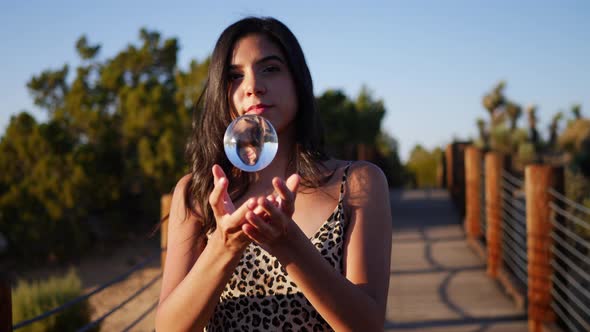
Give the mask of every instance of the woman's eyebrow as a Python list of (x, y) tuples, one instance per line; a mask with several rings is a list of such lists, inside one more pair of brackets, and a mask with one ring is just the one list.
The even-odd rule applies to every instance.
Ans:
[(270, 55), (265, 57), (255, 62), (258, 64), (265, 62), (272, 61), (270, 60), (275, 60), (283, 64), (284, 64), (284, 60), (280, 57), (276, 55)]
[[(285, 62), (282, 58), (277, 55), (268, 55), (256, 61), (255, 64), (259, 64), (270, 61), (275, 60), (281, 63), (281, 64), (285, 64)], [(243, 65), (237, 64), (230, 64), (229, 69), (237, 69), (243, 67)]]

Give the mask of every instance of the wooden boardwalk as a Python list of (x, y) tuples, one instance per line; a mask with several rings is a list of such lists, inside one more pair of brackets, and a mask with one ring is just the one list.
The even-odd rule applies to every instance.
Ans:
[(518, 310), (511, 298), (505, 293), (499, 284), (486, 275), (484, 261), (468, 246), (460, 219), (446, 191), (434, 190), (395, 191), (391, 192), (393, 224), (393, 237), (390, 282), (385, 331), (472, 332), (506, 332), (527, 331), (526, 313), (522, 310)]

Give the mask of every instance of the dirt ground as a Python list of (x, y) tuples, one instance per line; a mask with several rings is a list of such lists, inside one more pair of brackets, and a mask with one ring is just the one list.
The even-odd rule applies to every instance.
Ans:
[[(117, 251), (117, 254), (105, 259), (97, 259), (81, 264), (79, 271), (86, 291), (90, 291), (103, 284), (130, 270), (136, 264), (156, 255), (155, 259), (141, 269), (132, 273), (127, 279), (114, 285), (91, 297), (89, 301), (93, 309), (92, 320), (97, 319), (108, 313), (161, 274), (160, 261), (157, 248), (146, 246), (140, 247), (124, 247)], [(145, 332), (154, 331), (155, 307), (158, 299), (160, 287), (160, 279), (157, 280), (137, 296), (108, 316), (101, 325), (101, 331), (122, 331), (138, 320), (140, 320), (128, 331)]]
[[(108, 249), (84, 259), (78, 264), (72, 264), (68, 266), (54, 267), (32, 268), (27, 271), (21, 271), (17, 274), (28, 279), (35, 279), (46, 278), (52, 275), (63, 275), (71, 267), (75, 267), (82, 281), (85, 294), (128, 272), (135, 265), (145, 261), (151, 257), (156, 257), (141, 269), (134, 272), (126, 279), (111, 286), (92, 296), (88, 300), (92, 308), (92, 320), (98, 319), (109, 312), (161, 274), (159, 251), (159, 237), (151, 239), (135, 239), (128, 244)], [(142, 293), (119, 308), (102, 321), (101, 331), (121, 331), (150, 332), (154, 331), (155, 307), (158, 299), (160, 287), (160, 278), (142, 292)]]

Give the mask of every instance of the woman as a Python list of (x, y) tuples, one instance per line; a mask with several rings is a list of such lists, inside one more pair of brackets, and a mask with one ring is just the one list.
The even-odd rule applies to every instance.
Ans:
[(260, 157), (262, 146), (264, 139), (263, 135), (264, 125), (256, 121), (260, 117), (242, 117), (240, 120), (235, 122), (234, 128), (238, 133), (236, 147), (238, 156), (243, 163), (249, 166), (255, 165)]
[(260, 156), (261, 149), (256, 143), (248, 142), (244, 142), (240, 144), (239, 143), (237, 148), (238, 150), (238, 155), (241, 160), (245, 165), (252, 166), (256, 164)]
[[(220, 36), (212, 55), (207, 84), (202, 98), (200, 118), (193, 121), (194, 132), (187, 149), (191, 162), (191, 173), (180, 179), (174, 191), (169, 221), (167, 257), (156, 321), (157, 331), (300, 330), (374, 331), (383, 329), (389, 277), (391, 226), (388, 189), (384, 175), (376, 166), (366, 162), (352, 163), (328, 158), (323, 149), (322, 131), (314, 101), (312, 80), (301, 49), (296, 39), (286, 26), (273, 18), (246, 18), (231, 25)], [(222, 140), (225, 129), (234, 118), (245, 114), (258, 114), (273, 123), (279, 138), (279, 148), (276, 157), (268, 167), (256, 173), (245, 173), (231, 166), (223, 151)]]

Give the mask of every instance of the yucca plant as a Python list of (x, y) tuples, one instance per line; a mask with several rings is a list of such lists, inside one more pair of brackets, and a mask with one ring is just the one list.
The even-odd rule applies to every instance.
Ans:
[(504, 108), (510, 122), (510, 130), (513, 131), (517, 129), (517, 124), (518, 120), (522, 114), (521, 106), (511, 101), (507, 101), (505, 106)]
[(496, 112), (505, 102), (505, 97), (504, 99), (503, 91), (506, 85), (505, 81), (500, 81), (493, 89), (492, 91), (484, 96), (482, 100), (483, 107), (489, 112), (491, 120), (493, 119)]
[(491, 149), (495, 151), (500, 152), (504, 154), (511, 154), (512, 150), (512, 145), (510, 131), (505, 125), (497, 125), (492, 128), (490, 135), (491, 141)]
[(479, 138), (475, 141), (475, 145), (479, 148), (483, 150), (485, 150), (489, 149), (489, 132), (487, 131), (486, 124), (485, 120), (481, 118), (477, 118), (476, 124), (478, 128)]
[(548, 144), (549, 149), (553, 150), (557, 150), (558, 148), (557, 142), (558, 138), (558, 132), (559, 124), (563, 117), (563, 112), (560, 111), (554, 115), (552, 119), (551, 123), (549, 127), (550, 136)]

